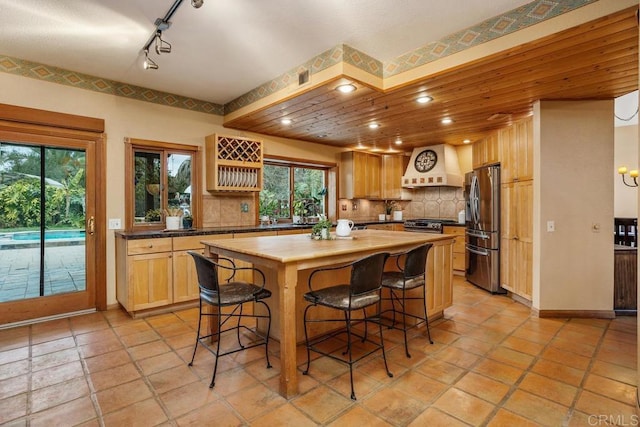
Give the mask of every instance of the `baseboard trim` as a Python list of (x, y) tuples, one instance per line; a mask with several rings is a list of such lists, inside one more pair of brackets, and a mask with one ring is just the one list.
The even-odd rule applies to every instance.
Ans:
[(541, 318), (591, 318), (614, 319), (616, 315), (614, 310), (539, 310), (532, 307), (532, 315)]
[(42, 317), (34, 319), (30, 319), (6, 324), (0, 325), (0, 330), (5, 329), (12, 328), (34, 324), (48, 321), (55, 320), (77, 316), (96, 312), (95, 307), (90, 309), (82, 310), (73, 312), (65, 313)]

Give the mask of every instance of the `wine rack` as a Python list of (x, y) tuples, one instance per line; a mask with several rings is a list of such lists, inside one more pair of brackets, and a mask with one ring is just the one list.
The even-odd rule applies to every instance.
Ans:
[(206, 163), (206, 182), (208, 191), (247, 192), (259, 192), (262, 188), (263, 144), (260, 140), (239, 137), (214, 134), (205, 137)]

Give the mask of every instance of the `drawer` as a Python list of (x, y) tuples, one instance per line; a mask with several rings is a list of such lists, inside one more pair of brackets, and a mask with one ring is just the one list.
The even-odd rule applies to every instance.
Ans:
[(189, 236), (185, 237), (173, 237), (173, 250), (175, 251), (190, 250), (194, 249), (194, 250), (203, 248), (205, 246), (200, 242), (203, 240), (203, 236)]
[(444, 226), (443, 229), (443, 233), (446, 234), (452, 234), (462, 236), (466, 235), (465, 234), (465, 227), (451, 226)]
[(453, 269), (455, 270), (464, 271), (465, 269), (465, 253), (458, 253), (454, 252), (453, 255)]
[(457, 236), (454, 243), (453, 248), (453, 252), (456, 253), (462, 253), (464, 256), (465, 250), (465, 237), (463, 236)]
[(172, 252), (172, 238), (158, 238), (156, 239), (150, 239), (128, 240), (127, 243), (127, 254), (130, 255), (144, 254), (160, 252)]

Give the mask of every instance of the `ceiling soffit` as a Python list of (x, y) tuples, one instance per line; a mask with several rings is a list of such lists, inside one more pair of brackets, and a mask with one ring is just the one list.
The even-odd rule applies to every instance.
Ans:
[[(460, 63), (427, 75), (405, 71), (406, 80), (402, 81), (396, 76), (382, 79), (343, 59), (348, 47), (340, 46), (324, 53), (323, 57), (338, 52), (330, 67), (311, 74), (310, 82), (298, 88), (296, 75), (293, 85), (260, 98), (253, 96), (253, 102), (225, 115), (225, 126), (237, 129), (343, 147), (351, 147), (358, 143), (381, 150), (396, 150), (395, 141), (401, 138), (403, 151), (416, 146), (442, 143), (461, 144), (464, 139), (477, 140), (490, 131), (505, 126), (512, 121), (531, 114), (532, 103), (539, 99), (610, 99), (634, 91), (638, 85), (638, 32), (636, 5), (604, 17), (584, 22), (569, 29), (541, 37), (538, 31), (532, 33), (534, 41), (513, 43), (514, 47)], [(357, 83), (359, 90), (347, 97), (332, 90), (345, 77)], [(413, 100), (426, 90), (435, 100), (431, 103), (418, 107)], [(454, 118), (454, 125), (446, 127), (439, 123), (445, 115)], [(365, 126), (371, 121), (378, 121), (382, 126), (374, 132)], [(285, 117), (294, 121), (292, 125), (284, 126), (278, 121)], [(395, 77), (394, 87), (385, 89), (384, 84)], [(415, 68), (432, 67), (438, 61)]]

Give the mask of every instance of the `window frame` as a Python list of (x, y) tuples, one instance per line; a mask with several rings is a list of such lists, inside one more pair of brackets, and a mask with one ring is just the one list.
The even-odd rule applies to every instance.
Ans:
[[(335, 209), (330, 206), (331, 195), (336, 191), (330, 189), (330, 180), (331, 172), (335, 170), (336, 164), (318, 161), (310, 161), (290, 158), (277, 156), (264, 157), (263, 163), (264, 165), (288, 167), (290, 171), (289, 176), (289, 216), (278, 218), (278, 220), (293, 221), (293, 216), (295, 175), (294, 168), (303, 168), (319, 170), (323, 171), (324, 177), (324, 184), (328, 191), (323, 197), (325, 212), (328, 217)], [(260, 209), (258, 204), (256, 211), (258, 213)], [(257, 202), (259, 205), (259, 197), (256, 197)], [(263, 181), (263, 188), (265, 186)]]
[(160, 222), (148, 223), (135, 223), (134, 212), (135, 203), (134, 174), (135, 164), (134, 155), (135, 151), (156, 152), (161, 152), (161, 163), (162, 205), (162, 210), (166, 209), (168, 201), (167, 168), (166, 160), (168, 154), (179, 154), (190, 155), (192, 159), (191, 166), (191, 212), (193, 219), (193, 227), (200, 227), (202, 222), (202, 208), (200, 203), (202, 182), (201, 159), (202, 147), (199, 146), (131, 138), (125, 138), (125, 231), (155, 230), (167, 228), (164, 214)]

